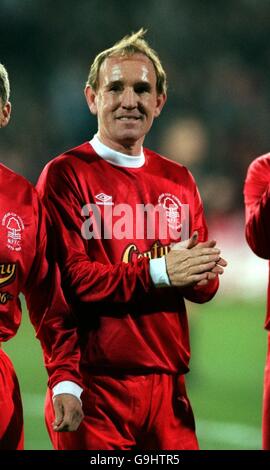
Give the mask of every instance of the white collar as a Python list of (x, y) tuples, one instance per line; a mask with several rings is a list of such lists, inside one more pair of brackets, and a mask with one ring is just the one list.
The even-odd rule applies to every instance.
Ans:
[(130, 156), (112, 149), (105, 145), (101, 142), (96, 133), (90, 142), (90, 143), (93, 148), (98, 155), (105, 160), (113, 165), (131, 168), (139, 168), (143, 166), (145, 162), (145, 157), (142, 147), (140, 155)]

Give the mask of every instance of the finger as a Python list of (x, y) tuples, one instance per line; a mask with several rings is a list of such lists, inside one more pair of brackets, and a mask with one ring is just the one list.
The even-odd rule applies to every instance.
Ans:
[(214, 240), (209, 240), (204, 242), (200, 242), (196, 245), (199, 247), (204, 247), (208, 248), (207, 247), (211, 248), (215, 247), (216, 243), (216, 241)]
[(220, 255), (220, 250), (219, 248), (201, 247), (196, 246), (189, 252), (190, 256), (195, 257), (197, 257), (203, 255)]
[(226, 267), (228, 264), (226, 260), (222, 258), (220, 258), (217, 264), (221, 266)]
[(200, 281), (195, 285), (201, 286), (204, 286), (208, 284), (209, 281), (214, 280), (217, 276), (218, 273), (214, 273), (213, 270), (211, 272), (207, 272), (206, 274), (207, 278)]
[(58, 425), (54, 424), (53, 426), (53, 430), (56, 432), (70, 431), (69, 430), (68, 424), (65, 421), (61, 421), (63, 422)]
[(208, 280), (207, 277), (208, 272), (204, 272), (202, 273), (194, 274), (190, 276), (188, 281), (190, 285), (191, 284), (196, 284), (203, 280)]
[(192, 282), (192, 284), (196, 285), (200, 285), (204, 286), (204, 285), (208, 284), (208, 279), (207, 277), (208, 273), (204, 273), (200, 274), (196, 274), (193, 276), (191, 276)]
[[(190, 250), (181, 250), (175, 249), (174, 253), (170, 252), (168, 256), (173, 256), (173, 260), (174, 264), (182, 263), (185, 262), (192, 265), (201, 263), (201, 258), (205, 257), (202, 262), (216, 261), (216, 262), (220, 260), (220, 250), (216, 248), (202, 248), (198, 249), (196, 247)], [(209, 259), (206, 258), (208, 255)]]
[(56, 423), (53, 430), (59, 432), (68, 431), (72, 431), (73, 423), (73, 415), (69, 411), (65, 411), (62, 421), (57, 425)]
[(75, 407), (70, 408), (66, 408), (62, 422), (58, 425), (54, 425), (54, 431), (61, 432), (71, 431), (76, 431), (78, 428), (84, 416), (81, 406), (77, 406), (74, 408)]
[(223, 274), (224, 270), (223, 268), (217, 265), (210, 271), (213, 273), (219, 274), (219, 275)]
[(70, 432), (76, 430), (75, 424), (71, 417), (66, 417), (59, 426), (57, 426), (54, 430), (58, 432)]
[(197, 243), (198, 239), (198, 233), (197, 231), (193, 232), (193, 233), (189, 239), (173, 244), (171, 244), (171, 249), (174, 250), (189, 249), (195, 247)]
[(214, 263), (214, 265), (212, 267), (217, 264), (219, 259), (219, 255), (217, 254), (212, 254), (208, 255), (203, 255), (192, 258), (191, 257), (188, 261), (188, 265), (191, 267), (194, 267), (203, 265), (207, 265), (210, 263)]
[(59, 432), (68, 432), (66, 431), (72, 432), (77, 430), (82, 420), (83, 416), (83, 414), (78, 413), (74, 413), (74, 414), (71, 418), (71, 416), (65, 418), (59, 426), (54, 426), (54, 431)]
[(208, 272), (207, 274), (207, 278), (210, 282), (210, 280), (214, 280), (217, 276), (217, 273), (215, 273), (212, 271), (213, 272)]
[[(198, 274), (191, 274), (185, 279), (184, 283), (184, 287), (195, 285), (202, 280), (206, 279), (207, 281), (207, 274), (205, 271), (204, 273)], [(183, 287), (183, 280), (181, 280), (175, 279), (173, 285), (176, 287)]]
[(221, 274), (225, 271), (224, 270), (223, 268), (227, 266), (227, 262), (224, 259), (220, 258), (215, 264), (215, 265), (214, 269), (210, 270), (213, 272), (218, 272), (216, 273)]
[(204, 279), (200, 281), (195, 285), (199, 286), (203, 286), (207, 285), (209, 281), (207, 280), (209, 279)]
[(216, 264), (216, 262), (214, 261), (210, 261), (212, 262), (192, 266), (189, 271), (191, 275), (194, 275), (203, 273), (212, 272), (214, 268), (215, 270)]

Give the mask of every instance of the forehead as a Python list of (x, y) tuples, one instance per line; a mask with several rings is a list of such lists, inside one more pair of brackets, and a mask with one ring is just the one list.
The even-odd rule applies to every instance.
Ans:
[(154, 86), (156, 83), (156, 74), (154, 66), (152, 62), (148, 57), (143, 54), (138, 53), (131, 56), (126, 56), (110, 57), (106, 58), (102, 64), (100, 69), (99, 76), (100, 85), (111, 81), (120, 80), (133, 80), (134, 82), (139, 81), (144, 81), (151, 82)]

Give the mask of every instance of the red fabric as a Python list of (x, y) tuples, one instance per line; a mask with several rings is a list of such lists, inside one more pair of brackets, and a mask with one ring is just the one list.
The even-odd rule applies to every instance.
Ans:
[[(48, 240), (51, 236), (49, 221), (39, 200), (35, 189), (24, 178), (0, 164), (1, 199), (0, 212), (0, 341), (6, 341), (15, 335), (21, 321), (21, 307), (19, 297), (21, 291), (25, 296), (30, 317), (43, 348), (46, 365), (50, 378), (50, 387), (62, 380), (72, 380), (81, 384), (79, 369), (80, 352), (77, 343), (77, 333), (72, 324), (71, 314), (60, 289), (60, 279), (59, 272), (53, 258), (52, 244), (49, 245)], [(66, 348), (62, 350), (62, 343), (66, 343)]]
[(86, 378), (89, 387), (83, 394), (83, 398), (85, 418), (76, 432), (68, 433), (56, 433), (52, 431), (51, 424), (54, 416), (49, 392), (46, 398), (46, 423), (54, 448), (60, 450), (130, 450), (134, 449), (149, 450), (194, 450), (198, 449), (192, 410), (186, 394), (183, 376), (172, 376), (164, 374), (151, 374), (138, 376), (104, 376), (100, 375), (90, 376)]
[(263, 450), (270, 450), (270, 333), (268, 333), (268, 347), (264, 377), (264, 383), (263, 406), (263, 418), (262, 422), (263, 438)]
[(17, 378), (12, 364), (8, 356), (0, 348), (0, 450), (23, 450), (24, 445), (23, 416), (22, 405), (19, 386)]
[[(266, 259), (270, 259), (270, 154), (266, 154), (254, 160), (251, 164), (248, 170), (244, 188), (244, 192), (246, 211), (246, 238), (252, 250), (259, 256)], [(263, 411), (263, 423), (262, 427), (263, 435), (263, 448), (270, 451), (270, 341), (268, 335), (268, 351), (265, 369), (264, 384)], [(265, 324), (265, 328), (270, 329), (270, 280), (268, 284), (267, 309)]]
[[(150, 204), (157, 206), (160, 194), (171, 194), (179, 199), (182, 204), (189, 204), (190, 212), (190, 232), (198, 229), (200, 241), (207, 240), (207, 232), (201, 200), (193, 178), (186, 168), (155, 153), (145, 149), (146, 162), (141, 168), (125, 168), (110, 164), (96, 154), (90, 144), (87, 142), (48, 163), (41, 176), (37, 186), (41, 196), (53, 220), (58, 247), (59, 261), (63, 277), (63, 287), (77, 317), (80, 329), (82, 364), (93, 370), (122, 370), (128, 373), (139, 373), (146, 370), (173, 373), (187, 372), (190, 354), (188, 328), (184, 297), (197, 302), (204, 302), (212, 298), (218, 288), (218, 280), (211, 282), (205, 287), (184, 290), (172, 289), (156, 289), (151, 282), (149, 272), (149, 257), (157, 257), (152, 248), (155, 242), (160, 242), (161, 246), (169, 245), (172, 240), (168, 238), (160, 240), (155, 224), (153, 239), (141, 238), (124, 239), (105, 238), (85, 240), (82, 236), (81, 229), (86, 219), (81, 211), (84, 204), (95, 204), (97, 200), (96, 196), (103, 192), (111, 197), (114, 206), (125, 203), (131, 207), (135, 214), (137, 204)], [(125, 261), (123, 255), (131, 245), (134, 249), (132, 257)], [(102, 219), (103, 228), (109, 221)], [(136, 220), (134, 227), (143, 221)], [(104, 207), (100, 206), (102, 215)]]
[[(270, 154), (266, 154), (254, 160), (249, 167), (244, 188), (244, 193), (246, 212), (246, 238), (249, 245), (254, 252), (254, 253), (263, 258), (270, 260)], [(268, 330), (270, 327), (270, 283), (269, 281), (268, 288), (267, 313), (265, 322), (265, 326)]]

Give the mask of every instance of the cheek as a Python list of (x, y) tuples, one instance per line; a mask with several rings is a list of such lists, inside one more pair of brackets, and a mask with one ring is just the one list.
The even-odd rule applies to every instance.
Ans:
[(115, 104), (115, 99), (114, 101), (113, 97), (105, 97), (107, 98), (101, 97), (99, 102), (98, 104), (100, 112), (100, 114), (102, 114), (104, 116), (108, 115), (110, 112), (114, 110)]
[(148, 111), (150, 115), (154, 115), (156, 112), (156, 100), (154, 98), (150, 97), (149, 97), (145, 99), (144, 104), (145, 107)]

